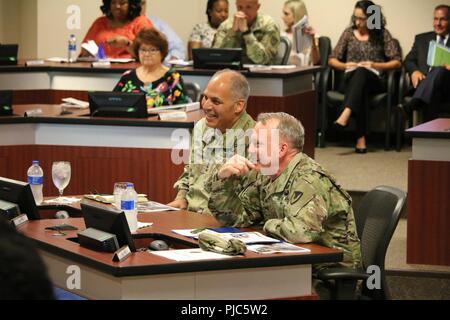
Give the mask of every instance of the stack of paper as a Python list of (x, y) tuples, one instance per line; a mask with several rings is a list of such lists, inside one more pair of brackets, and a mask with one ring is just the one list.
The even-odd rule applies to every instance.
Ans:
[(305, 253), (310, 252), (310, 250), (305, 248), (299, 247), (295, 245), (287, 243), (282, 242), (280, 243), (271, 244), (265, 245), (255, 245), (247, 246), (247, 249), (254, 252), (262, 254), (286, 253)]
[(429, 47), (428, 55), (427, 60), (427, 64), (431, 67), (438, 67), (443, 66), (446, 64), (450, 65), (450, 48), (447, 47), (443, 45), (439, 44), (435, 41), (431, 41)]
[[(225, 233), (221, 233), (223, 236), (229, 239), (238, 239), (246, 244), (267, 243), (278, 243), (282, 241), (269, 237), (257, 232), (227, 232)], [(172, 230), (172, 232), (191, 238), (198, 239), (198, 235), (202, 229), (178, 229), (176, 230)]]

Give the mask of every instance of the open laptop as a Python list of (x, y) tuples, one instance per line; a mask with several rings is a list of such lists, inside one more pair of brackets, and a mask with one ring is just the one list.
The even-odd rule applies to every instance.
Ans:
[(0, 45), (0, 65), (17, 65), (18, 61), (17, 56), (18, 58), (18, 45), (16, 44), (7, 44), (5, 45)]

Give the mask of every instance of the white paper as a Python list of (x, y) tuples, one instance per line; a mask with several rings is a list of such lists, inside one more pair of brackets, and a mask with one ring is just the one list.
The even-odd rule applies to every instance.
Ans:
[(89, 102), (73, 98), (69, 97), (71, 98), (66, 98), (62, 99), (62, 101), (74, 108), (86, 109), (89, 108)]
[(306, 49), (311, 47), (312, 45), (312, 41), (310, 36), (305, 34), (304, 35), (303, 29), (308, 26), (309, 21), (308, 16), (305, 15), (298, 23), (293, 26), (294, 42), (294, 49), (295, 47), (297, 53), (301, 53)]
[(61, 62), (67, 63), (68, 61), (68, 59), (67, 58), (57, 57), (53, 57), (45, 59), (45, 61), (52, 62), (56, 62), (63, 63)]
[(139, 222), (138, 220), (138, 229), (141, 229), (150, 227), (154, 224), (152, 223), (147, 223)]
[(346, 68), (345, 73), (351, 72), (358, 68), (359, 67), (363, 67), (372, 72), (378, 76), (380, 75), (379, 71), (373, 68), (369, 68), (365, 66), (360, 63), (358, 63), (357, 66), (349, 68)]
[(45, 203), (52, 204), (71, 204), (82, 201), (78, 198), (62, 197), (61, 198), (57, 198), (44, 201)]
[(182, 111), (188, 112), (195, 111), (200, 109), (200, 103), (198, 102), (194, 102), (192, 103), (180, 104), (168, 106), (152, 108), (149, 108), (148, 111), (149, 114), (158, 114), (165, 111), (172, 110), (184, 110)]
[(138, 203), (138, 212), (145, 213), (159, 212), (166, 211), (179, 211), (180, 209), (169, 206), (157, 202), (151, 201), (147, 201), (149, 202)]
[(150, 253), (159, 256), (172, 260), (182, 262), (189, 261), (210, 260), (214, 260), (232, 258), (232, 256), (224, 255), (208, 251), (204, 251), (201, 249), (183, 249), (181, 250), (177, 250), (155, 251), (150, 251)]
[(262, 245), (251, 245), (247, 246), (247, 249), (254, 252), (262, 254), (284, 253), (305, 253), (310, 252), (310, 250), (305, 248), (299, 247), (292, 244), (287, 243), (283, 242), (278, 243)]
[(128, 63), (133, 62), (136, 60), (129, 58), (107, 58), (106, 60), (112, 63)]
[(99, 48), (95, 42), (96, 41), (91, 40), (86, 43), (84, 43), (80, 46), (88, 52), (95, 58), (99, 50)]
[(193, 61), (191, 60), (192, 61), (187, 61), (180, 59), (171, 59), (173, 60), (169, 60), (168, 63), (173, 65), (184, 66), (189, 66), (193, 65)]

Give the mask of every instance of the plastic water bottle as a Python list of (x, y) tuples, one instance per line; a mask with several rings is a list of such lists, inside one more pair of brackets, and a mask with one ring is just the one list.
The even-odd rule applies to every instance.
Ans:
[(76, 62), (77, 58), (76, 55), (77, 51), (76, 38), (74, 34), (71, 34), (69, 38), (68, 45), (68, 62), (71, 63)]
[(121, 209), (125, 214), (131, 232), (135, 232), (138, 228), (137, 211), (137, 194), (134, 188), (134, 184), (128, 182), (126, 191), (122, 193), (121, 202)]
[(43, 171), (39, 164), (39, 161), (34, 160), (32, 163), (32, 166), (28, 169), (27, 173), (28, 177), (28, 182), (30, 185), (36, 204), (39, 205), (43, 202)]

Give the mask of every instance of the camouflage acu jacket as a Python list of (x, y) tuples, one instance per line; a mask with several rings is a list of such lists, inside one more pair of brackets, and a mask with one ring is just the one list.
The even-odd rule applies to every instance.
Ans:
[(351, 198), (320, 165), (306, 155), (301, 153), (293, 158), (286, 169), (274, 180), (255, 171), (250, 172), (248, 176), (242, 178), (232, 177), (223, 181), (219, 180), (216, 174), (209, 179), (206, 185), (207, 189), (211, 194), (209, 202), (209, 208), (212, 214), (225, 225), (240, 227), (247, 227), (262, 224), (266, 233), (292, 243), (315, 243), (344, 251), (344, 265), (360, 266), (360, 242), (357, 235), (355, 222), (351, 202)]
[(234, 32), (232, 29), (234, 17), (232, 17), (222, 23), (217, 32), (215, 38), (213, 45), (214, 48), (242, 48), (244, 53), (243, 60), (244, 63), (262, 64), (274, 64), (274, 58), (276, 57), (280, 43), (280, 31), (278, 26), (272, 17), (260, 13), (251, 27), (251, 32), (247, 34), (244, 34), (240, 32)]
[(176, 199), (186, 199), (188, 203), (188, 211), (210, 214), (208, 207), (209, 192), (205, 190), (204, 184), (210, 176), (215, 174), (218, 168), (230, 158), (238, 152), (242, 155), (246, 154), (249, 142), (249, 130), (253, 129), (255, 122), (245, 111), (231, 128), (222, 137), (220, 132), (207, 126), (204, 119), (200, 120), (193, 129), (189, 164), (185, 166), (183, 173), (173, 187), (179, 190)]

